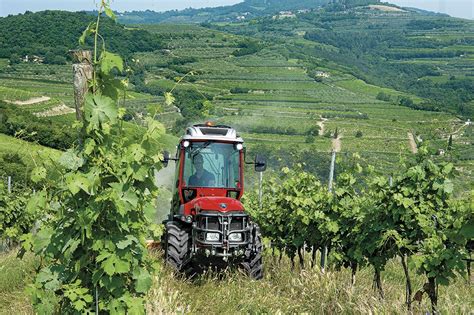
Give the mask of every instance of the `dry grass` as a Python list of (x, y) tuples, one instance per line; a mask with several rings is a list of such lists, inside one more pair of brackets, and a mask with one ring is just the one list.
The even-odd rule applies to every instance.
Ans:
[(29, 298), (25, 292), (25, 288), (27, 284), (32, 282), (34, 274), (33, 275), (34, 265), (34, 258), (31, 256), (26, 256), (22, 261), (16, 257), (16, 252), (12, 252), (7, 254), (0, 254), (0, 314), (33, 314), (33, 312)]
[[(350, 272), (346, 270), (339, 271), (329, 270), (323, 275), (318, 268), (310, 268), (301, 270), (298, 266), (293, 272), (289, 261), (285, 256), (280, 263), (270, 255), (265, 255), (265, 279), (254, 282), (238, 271), (229, 271), (219, 274), (209, 272), (192, 281), (184, 278), (174, 276), (168, 268), (161, 269), (155, 278), (155, 283), (147, 297), (147, 314), (191, 313), (202, 314), (270, 313), (275, 314), (300, 313), (325, 314), (407, 314), (404, 302), (404, 278), (402, 268), (397, 261), (391, 261), (382, 275), (385, 299), (381, 300), (372, 288), (373, 271), (366, 267), (358, 273), (356, 285), (352, 287)], [(2, 254), (0, 258), (0, 314), (33, 314), (30, 302), (24, 290), (25, 286), (33, 280), (34, 258), (29, 255), (23, 262), (12, 254)], [(448, 287), (440, 287), (439, 307), (443, 314), (472, 314), (474, 308), (473, 287), (460, 277)], [(421, 304), (415, 303), (414, 314), (427, 314), (430, 310), (430, 305), (426, 295)], [(414, 290), (420, 289), (425, 281), (424, 277), (412, 274)]]
[[(160, 278), (156, 278), (155, 286), (149, 294), (147, 310), (149, 314), (186, 313), (206, 314), (233, 313), (273, 313), (350, 314), (407, 314), (406, 307), (404, 303), (405, 287), (402, 267), (395, 261), (390, 262), (382, 276), (385, 295), (385, 299), (381, 300), (372, 288), (373, 271), (366, 267), (357, 274), (356, 286), (351, 286), (351, 276), (348, 270), (336, 271), (330, 270), (323, 275), (318, 268), (297, 269), (292, 272), (289, 260), (285, 257), (280, 264), (268, 254), (266, 261), (266, 275), (262, 281), (252, 281), (239, 272), (228, 272), (221, 275), (209, 273), (194, 281), (173, 277), (170, 270), (165, 269)], [(442, 313), (451, 314), (471, 314), (474, 309), (473, 287), (460, 277), (448, 287), (440, 287), (439, 307)], [(414, 314), (430, 313), (431, 307), (426, 295), (421, 304), (414, 303)], [(420, 289), (425, 281), (424, 277), (413, 274), (414, 291)]]

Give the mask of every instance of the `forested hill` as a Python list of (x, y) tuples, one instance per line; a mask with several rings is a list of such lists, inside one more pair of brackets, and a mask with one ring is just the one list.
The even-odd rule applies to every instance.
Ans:
[[(330, 0), (247, 0), (234, 5), (211, 8), (176, 10), (164, 12), (144, 11), (136, 11), (123, 13), (119, 15), (119, 21), (123, 23), (140, 24), (167, 23), (192, 23), (215, 22), (221, 21), (225, 22), (234, 21), (241, 19), (250, 19), (267, 15), (271, 15), (281, 11), (291, 11), (317, 8), (338, 1)], [(353, 3), (357, 2), (370, 3), (378, 3), (378, 0), (346, 0), (341, 2)]]
[[(0, 58), (10, 58), (14, 61), (26, 55), (37, 55), (43, 57), (47, 63), (65, 63), (68, 50), (78, 48), (78, 39), (89, 23), (93, 21), (94, 17), (83, 12), (44, 11), (36, 13), (27, 12), (23, 14), (0, 18)], [(102, 33), (107, 39), (107, 48), (124, 56), (128, 56), (135, 52), (157, 50), (160, 46), (160, 39), (144, 30), (130, 30), (106, 17), (101, 22)]]

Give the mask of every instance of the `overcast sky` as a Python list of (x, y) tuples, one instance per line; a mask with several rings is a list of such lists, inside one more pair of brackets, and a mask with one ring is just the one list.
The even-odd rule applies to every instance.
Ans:
[[(196, 7), (194, 8), (217, 6), (234, 4), (242, 1), (240, 0), (114, 0), (112, 6), (114, 10), (122, 11), (143, 10), (149, 9), (156, 11), (164, 11), (174, 9), (182, 9), (190, 7)], [(91, 10), (95, 8), (96, 1), (92, 0), (0, 0), (0, 16), (5, 16), (9, 14), (23, 13), (27, 10), (33, 11), (37, 11), (49, 9), (57, 9), (74, 11), (81, 10)], [(390, 2), (398, 5), (416, 7), (433, 11), (447, 13), (453, 16), (474, 19), (474, 0), (391, 0)]]

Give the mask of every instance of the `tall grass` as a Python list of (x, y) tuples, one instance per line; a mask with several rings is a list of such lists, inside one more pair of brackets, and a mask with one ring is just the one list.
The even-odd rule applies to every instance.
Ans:
[[(395, 260), (390, 262), (382, 276), (385, 295), (385, 299), (381, 300), (372, 287), (373, 271), (369, 268), (365, 268), (358, 272), (355, 286), (351, 285), (351, 273), (347, 270), (328, 270), (324, 273), (317, 267), (300, 269), (299, 265), (292, 270), (290, 260), (284, 256), (281, 262), (267, 253), (265, 257), (265, 278), (260, 281), (253, 281), (241, 273), (228, 271), (221, 274), (207, 273), (193, 280), (173, 276), (170, 270), (166, 269), (156, 279), (156, 283), (148, 296), (148, 313), (188, 313), (207, 314), (230, 313), (273, 313), (350, 314), (403, 314), (408, 312), (404, 303), (405, 291), (404, 273), (400, 263)], [(460, 277), (449, 286), (440, 288), (440, 312), (448, 314), (471, 314), (474, 309), (473, 288), (464, 278)], [(428, 314), (432, 308), (426, 295), (422, 302), (414, 304), (414, 314)], [(423, 276), (412, 274), (414, 290), (421, 289), (426, 280)], [(309, 260), (304, 263), (309, 266)]]
[(25, 292), (26, 286), (34, 280), (34, 270), (35, 260), (33, 256), (29, 255), (25, 256), (23, 261), (16, 257), (16, 251), (4, 254), (0, 254), (0, 314), (33, 314), (33, 310), (28, 296)]
[[(265, 259), (265, 278), (259, 281), (250, 280), (247, 276), (237, 270), (227, 270), (220, 273), (208, 272), (192, 280), (176, 275), (165, 265), (155, 277), (155, 282), (147, 297), (147, 314), (189, 313), (200, 314), (234, 314), (238, 313), (257, 314), (265, 313), (276, 314), (301, 313), (320, 314), (407, 314), (404, 302), (405, 288), (403, 270), (398, 260), (391, 261), (382, 275), (385, 300), (380, 299), (372, 287), (373, 271), (369, 268), (364, 268), (358, 272), (355, 285), (351, 286), (351, 275), (349, 270), (334, 270), (330, 268), (324, 273), (317, 267), (311, 269), (308, 254), (305, 261), (306, 268), (301, 269), (297, 263), (293, 270), (290, 261), (285, 255), (281, 261), (266, 252)], [(15, 257), (16, 253), (0, 254), (0, 314), (34, 314), (25, 287), (33, 281), (34, 267), (37, 262), (33, 256), (26, 256), (23, 261)], [(439, 305), (441, 314), (472, 314), (474, 307), (474, 293), (473, 286), (460, 276), (449, 287), (440, 287)], [(425, 295), (423, 301), (414, 303), (414, 314), (430, 314), (430, 303)], [(421, 288), (426, 280), (423, 276), (412, 274), (413, 287), (416, 291)], [(157, 262), (161, 263), (161, 258), (157, 255)]]

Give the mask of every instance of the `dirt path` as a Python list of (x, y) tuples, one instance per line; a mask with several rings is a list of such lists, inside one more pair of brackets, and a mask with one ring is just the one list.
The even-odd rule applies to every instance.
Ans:
[(5, 101), (5, 102), (21, 106), (24, 105), (31, 105), (45, 102), (50, 100), (51, 98), (46, 96), (42, 96), (40, 97), (32, 98), (25, 101)]
[(62, 105), (59, 105), (50, 109), (40, 112), (34, 113), (35, 116), (40, 117), (50, 117), (63, 115), (73, 113), (75, 112), (75, 109), (69, 107), (64, 104), (60, 104)]
[(318, 123), (317, 121), (317, 125), (320, 127), (319, 134), (321, 136), (323, 136), (325, 131), (324, 121), (320, 121)]
[(339, 135), (338, 138), (334, 139), (332, 139), (332, 150), (336, 152), (340, 152), (341, 150), (342, 145), (341, 140), (342, 136)]
[(461, 132), (461, 130), (468, 126), (469, 126), (473, 124), (469, 119), (468, 121), (464, 123), (464, 124), (451, 134), (453, 137), (453, 138)]
[(327, 119), (322, 117), (321, 115), (320, 117), (321, 121), (317, 122), (317, 124), (320, 128), (319, 135), (322, 136), (323, 136), (325, 131), (325, 127), (324, 123), (328, 120)]
[(418, 150), (417, 145), (415, 141), (414, 136), (411, 132), (408, 132), (408, 136), (410, 147), (412, 153), (416, 154)]

